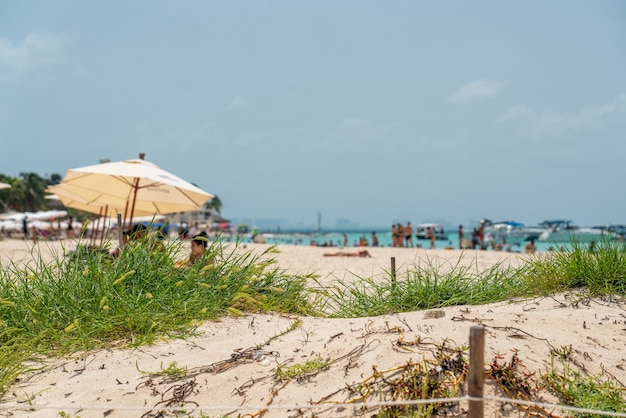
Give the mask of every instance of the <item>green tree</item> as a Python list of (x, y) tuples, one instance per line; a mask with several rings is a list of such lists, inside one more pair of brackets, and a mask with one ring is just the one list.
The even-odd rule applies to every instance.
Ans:
[(207, 209), (212, 212), (214, 211), (215, 213), (219, 214), (221, 213), (222, 203), (218, 196), (216, 194), (212, 199), (205, 203), (204, 208)]
[(29, 211), (35, 211), (45, 209), (46, 205), (45, 196), (45, 190), (47, 186), (46, 180), (37, 174), (32, 172), (22, 172), (20, 174), (23, 190), (23, 198), (22, 210)]
[(58, 173), (52, 173), (49, 177), (45, 179), (47, 185), (55, 185), (61, 183), (62, 179), (63, 179), (61, 175)]
[(10, 210), (23, 211), (23, 200), (24, 193), (23, 188), (23, 184), (20, 178), (8, 176), (3, 176), (2, 182), (9, 184), (11, 187), (7, 189), (0, 190), (0, 196), (2, 200), (2, 207), (4, 211)]

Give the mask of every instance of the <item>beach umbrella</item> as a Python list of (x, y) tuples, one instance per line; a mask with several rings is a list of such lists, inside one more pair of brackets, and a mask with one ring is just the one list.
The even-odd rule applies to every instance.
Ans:
[(84, 198), (88, 204), (109, 205), (119, 208), (118, 204), (120, 200), (124, 201), (123, 220), (131, 219), (138, 212), (157, 214), (164, 214), (189, 211), (198, 211), (208, 200), (215, 197), (177, 176), (145, 160), (143, 152), (138, 159), (127, 160), (116, 162), (105, 163), (68, 170), (61, 184), (69, 189), (79, 197)]
[[(71, 208), (102, 216), (124, 214), (126, 203), (123, 199), (112, 196), (106, 198), (108, 203), (94, 202), (89, 200), (86, 196), (98, 196), (100, 193), (93, 193), (88, 189), (83, 189), (79, 187), (62, 184), (52, 185), (47, 187), (46, 191), (52, 194), (45, 197), (53, 196), (57, 199), (67, 208)], [(137, 208), (134, 215), (141, 216), (150, 216), (155, 214), (154, 210), (145, 211)]]
[(10, 188), (11, 186), (8, 184), (0, 182), (0, 189)]

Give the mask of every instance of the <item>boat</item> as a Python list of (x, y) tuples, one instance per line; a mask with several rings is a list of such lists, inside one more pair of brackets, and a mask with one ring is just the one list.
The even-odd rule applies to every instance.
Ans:
[(585, 243), (618, 239), (620, 233), (603, 228), (595, 227), (580, 227), (572, 224), (572, 221), (564, 219), (556, 219), (554, 220), (545, 220), (539, 224), (545, 228), (544, 233), (540, 234), (539, 241), (561, 242), (569, 242), (571, 241)]
[(420, 239), (427, 240), (431, 238), (428, 235), (428, 228), (432, 228), (435, 230), (436, 240), (448, 240), (448, 234), (444, 231), (443, 225), (434, 223), (424, 223), (416, 225), (415, 230), (415, 238)]
[(525, 242), (537, 240), (546, 229), (542, 227), (526, 227), (524, 223), (510, 220), (495, 222), (493, 222), (488, 219), (484, 219), (480, 222), (484, 224), (484, 231), (485, 241), (489, 243), (499, 244), (520, 245)]
[(608, 231), (617, 235), (617, 239), (624, 241), (626, 237), (626, 225), (620, 224), (609, 224), (604, 228)]

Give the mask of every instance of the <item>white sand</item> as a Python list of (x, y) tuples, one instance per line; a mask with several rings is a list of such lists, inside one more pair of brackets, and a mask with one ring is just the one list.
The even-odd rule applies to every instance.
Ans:
[[(552, 352), (571, 348), (571, 359), (596, 375), (602, 370), (626, 383), (626, 310), (623, 301), (575, 300), (575, 295), (557, 295), (552, 297), (501, 302), (482, 306), (459, 306), (442, 309), (439, 315), (422, 311), (368, 318), (334, 319), (272, 315), (252, 315), (206, 323), (199, 329), (200, 335), (186, 340), (163, 341), (155, 346), (132, 349), (103, 350), (63, 360), (50, 360), (47, 370), (26, 372), (0, 403), (0, 416), (25, 417), (53, 417), (60, 411), (82, 417), (140, 417), (154, 406), (152, 416), (182, 389), (194, 387), (184, 398), (187, 402), (184, 409), (194, 416), (201, 416), (198, 404), (206, 416), (256, 414), (265, 404), (272, 403), (263, 417), (315, 416), (326, 417), (346, 417), (360, 415), (351, 405), (307, 409), (310, 402), (344, 402), (353, 396), (345, 390), (346, 385), (360, 383), (372, 375), (374, 366), (379, 371), (432, 357), (437, 346), (458, 347), (467, 346), (471, 325), (485, 326), (485, 368), (499, 354), (507, 362), (516, 351), (528, 373), (543, 373), (550, 364)], [(348, 257), (323, 257), (324, 252), (355, 251), (359, 249), (279, 246), (280, 253), (275, 256), (281, 268), (298, 273), (317, 273), (324, 284), (359, 277), (377, 277), (390, 267), (390, 257), (395, 257), (399, 281), (407, 267), (414, 265), (435, 265), (445, 269), (457, 263), (473, 266), (479, 271), (496, 263), (518, 265), (526, 259), (525, 255), (487, 251), (471, 251), (377, 248), (368, 248), (372, 258)], [(26, 264), (29, 254), (63, 253), (60, 243), (39, 244), (34, 248), (20, 241), (0, 241), (0, 261), (21, 258)], [(329, 368), (299, 381), (278, 382), (273, 378), (276, 368), (303, 363), (318, 358), (333, 361)], [(188, 378), (172, 381), (156, 376), (150, 378), (140, 371), (156, 372), (174, 364), (188, 369)], [(486, 405), (485, 416), (518, 416), (517, 410), (490, 400)], [(245, 250), (262, 251), (268, 246), (249, 243)], [(502, 396), (491, 384), (487, 384), (485, 394)], [(544, 391), (545, 401), (557, 401)], [(460, 404), (461, 411), (467, 411), (467, 401)], [(298, 414), (294, 404), (302, 407), (302, 415)]]

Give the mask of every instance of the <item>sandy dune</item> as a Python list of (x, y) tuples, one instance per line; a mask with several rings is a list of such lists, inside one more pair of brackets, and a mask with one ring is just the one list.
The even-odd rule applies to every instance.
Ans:
[[(421, 311), (367, 318), (337, 319), (272, 315), (253, 315), (205, 323), (199, 330), (199, 336), (185, 340), (165, 340), (153, 346), (134, 349), (103, 350), (60, 360), (50, 360), (45, 370), (34, 370), (24, 374), (0, 404), (0, 416), (25, 417), (50, 417), (62, 412), (82, 417), (174, 416), (170, 408), (187, 411), (190, 416), (238, 416), (290, 417), (301, 416), (333, 417), (372, 416), (377, 408), (364, 410), (348, 401), (358, 398), (354, 390), (358, 387), (371, 395), (366, 401), (380, 401), (371, 378), (375, 370), (389, 380), (396, 379), (405, 364), (454, 355), (447, 350), (467, 346), (471, 326), (482, 325), (485, 330), (485, 369), (495, 358), (500, 363), (509, 362), (516, 353), (520, 360), (519, 368), (528, 375), (545, 372), (554, 354), (567, 354), (572, 362), (594, 374), (604, 372), (626, 384), (626, 306), (623, 301), (579, 300), (571, 293), (551, 297), (509, 301), (479, 306), (457, 306), (434, 311)], [(526, 260), (525, 255), (487, 251), (470, 251), (378, 248), (368, 249), (372, 257), (324, 257), (325, 252), (358, 250), (289, 246), (280, 246), (276, 258), (280, 267), (298, 273), (317, 273), (323, 283), (368, 276), (375, 277), (390, 269), (390, 259), (395, 256), (398, 278), (408, 266), (432, 264), (446, 268), (459, 262), (482, 269), (497, 263), (519, 265)], [(33, 254), (41, 254), (44, 259), (72, 247), (71, 243), (46, 243), (35, 246), (19, 241), (0, 241), (0, 259), (4, 263), (11, 259), (26, 263)], [(295, 379), (277, 379), (276, 373), (311, 361), (324, 362), (325, 367)], [(488, 400), (484, 416), (518, 416), (518, 409), (495, 400)], [(463, 400), (448, 410), (449, 415), (463, 415), (468, 409), (467, 401)], [(186, 378), (170, 378), (162, 375), (165, 370), (186, 369)], [(504, 394), (489, 380), (484, 392), (488, 395), (500, 397)], [(266, 245), (249, 245), (236, 251), (264, 251)], [(544, 402), (558, 402), (546, 391), (541, 391)]]

